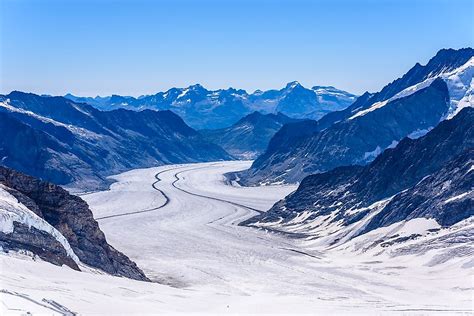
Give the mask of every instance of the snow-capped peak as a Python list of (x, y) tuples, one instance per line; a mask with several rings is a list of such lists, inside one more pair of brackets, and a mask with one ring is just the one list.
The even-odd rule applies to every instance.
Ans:
[(200, 84), (196, 84), (189, 86), (187, 89), (195, 91), (202, 90), (207, 90)]
[(388, 103), (401, 98), (406, 97), (431, 85), (431, 84), (435, 79), (440, 78), (446, 82), (450, 97), (450, 108), (447, 114), (448, 119), (454, 117), (463, 107), (474, 107), (473, 91), (474, 87), (473, 79), (474, 73), (474, 56), (464, 64), (453, 70), (444, 67), (445, 72), (441, 71), (416, 84), (406, 88), (388, 99), (374, 103), (371, 107), (358, 112), (349, 118), (349, 120), (359, 117), (384, 106)]
[(291, 82), (286, 85), (286, 89), (294, 89), (298, 87), (302, 87), (302, 85), (297, 81), (293, 81)]

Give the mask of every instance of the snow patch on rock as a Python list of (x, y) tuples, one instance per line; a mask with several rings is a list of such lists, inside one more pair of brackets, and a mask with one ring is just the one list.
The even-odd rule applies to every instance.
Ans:
[(30, 228), (32, 227), (45, 232), (54, 237), (64, 248), (68, 256), (72, 259), (79, 265), (80, 261), (72, 249), (67, 240), (60, 232), (21, 203), (12, 195), (6, 191), (4, 186), (0, 183), (0, 231), (6, 234), (11, 234), (14, 230), (14, 222), (17, 222), (26, 225)]

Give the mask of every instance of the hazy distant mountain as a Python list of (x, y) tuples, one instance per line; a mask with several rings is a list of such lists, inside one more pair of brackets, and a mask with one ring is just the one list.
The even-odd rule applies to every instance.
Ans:
[(122, 109), (104, 112), (84, 103), (77, 103), (62, 97), (45, 97), (19, 92), (13, 92), (8, 95), (0, 97), (0, 132), (3, 136), (0, 140), (0, 164), (58, 184), (68, 184), (73, 182), (77, 185), (92, 188), (103, 185), (105, 176), (134, 168), (153, 166), (170, 163), (198, 162), (229, 159), (232, 157), (220, 147), (204, 140), (201, 135), (184, 123), (182, 119), (170, 111), (133, 111)]
[(284, 124), (297, 121), (297, 119), (293, 119), (281, 113), (275, 114), (262, 114), (259, 112), (255, 112), (246, 116), (231, 126), (226, 128), (214, 130), (203, 130), (199, 132), (209, 141), (219, 145), (235, 157), (242, 159), (253, 159), (264, 151), (267, 147), (270, 140), (273, 136)]
[(138, 110), (146, 109), (163, 110), (171, 110), (179, 115), (190, 126), (197, 129), (215, 129), (229, 127), (243, 117), (255, 111), (265, 114), (271, 113), (275, 114), (279, 112), (293, 118), (317, 119), (330, 112), (346, 108), (357, 99), (355, 95), (332, 87), (316, 86), (310, 89), (305, 88), (296, 81), (287, 84), (285, 88), (280, 90), (256, 91), (250, 94), (245, 91), (231, 88), (227, 89), (211, 91), (198, 84), (183, 88), (173, 88), (165, 92), (160, 92), (153, 95), (142, 96), (138, 98), (113, 95), (109, 97), (79, 97), (68, 94), (65, 97), (74, 101), (88, 103), (101, 110), (109, 110), (119, 108)]
[(405, 136), (418, 137), (436, 125), (440, 120), (451, 117), (465, 107), (474, 106), (472, 99), (472, 80), (474, 72), (474, 50), (470, 48), (457, 50), (449, 49), (440, 51), (424, 66), (417, 64), (401, 78), (394, 81), (375, 94), (366, 93), (361, 96), (347, 109), (330, 113), (316, 122), (307, 121), (290, 124), (282, 128), (272, 139), (265, 153), (257, 158), (250, 169), (239, 174), (242, 183), (250, 185), (273, 182), (298, 182), (309, 174), (323, 172), (339, 166), (368, 163), (386, 148), (393, 146)]

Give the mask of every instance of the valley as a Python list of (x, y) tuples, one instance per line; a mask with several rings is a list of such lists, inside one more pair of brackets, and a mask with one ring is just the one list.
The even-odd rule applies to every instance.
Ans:
[(0, 82), (0, 315), (422, 315), (474, 315), (474, 0), (352, 1), (73, 1), (22, 1), (2, 1)]
[(465, 258), (454, 258), (447, 262), (432, 266), (424, 266), (421, 261), (428, 255), (408, 254), (392, 258), (371, 253), (356, 255), (346, 251), (324, 249), (303, 238), (270, 230), (239, 226), (240, 222), (267, 210), (277, 201), (296, 189), (295, 185), (277, 186), (242, 187), (225, 184), (223, 174), (248, 168), (251, 161), (231, 161), (162, 166), (154, 168), (132, 170), (112, 177), (115, 181), (108, 190), (80, 196), (89, 204), (109, 243), (134, 261), (154, 283), (142, 282), (106, 275), (94, 269), (82, 267), (83, 273), (12, 253), (1, 255), (2, 308), (10, 313), (35, 312), (69, 315), (68, 311), (82, 314), (99, 313), (121, 313), (147, 311), (168, 312), (245, 313), (258, 311), (263, 313), (330, 312), (370, 314), (385, 312), (463, 313), (469, 311), (471, 302), (470, 281), (466, 274)]

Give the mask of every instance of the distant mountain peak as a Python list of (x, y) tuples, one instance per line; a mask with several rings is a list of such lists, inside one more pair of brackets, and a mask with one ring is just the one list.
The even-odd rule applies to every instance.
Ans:
[(440, 49), (437, 53), (431, 60), (436, 60), (441, 58), (445, 58), (449, 56), (455, 56), (457, 57), (461, 55), (470, 55), (474, 54), (474, 49), (470, 47), (467, 47), (458, 49), (450, 48), (444, 48)]
[(298, 81), (291, 81), (293, 82), (289, 82), (286, 86), (285, 89), (293, 89), (303, 87)]
[(264, 115), (262, 113), (258, 111), (255, 111), (245, 116), (244, 118), (255, 117), (260, 117)]
[(205, 89), (202, 85), (197, 83), (197, 84), (190, 85), (187, 89), (195, 91), (207, 91), (207, 89)]
[(432, 58), (428, 62), (425, 67), (431, 70), (431, 75), (433, 75), (455, 69), (466, 63), (474, 54), (474, 50), (471, 48), (453, 49), (442, 49)]

